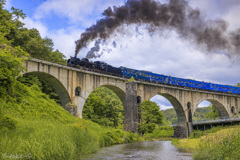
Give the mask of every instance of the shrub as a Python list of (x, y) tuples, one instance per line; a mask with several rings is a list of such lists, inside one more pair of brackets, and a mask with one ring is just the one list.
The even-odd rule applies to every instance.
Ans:
[(6, 128), (10, 129), (11, 130), (16, 128), (17, 121), (12, 119), (12, 118), (9, 117), (5, 115), (0, 121), (0, 129), (5, 127)]

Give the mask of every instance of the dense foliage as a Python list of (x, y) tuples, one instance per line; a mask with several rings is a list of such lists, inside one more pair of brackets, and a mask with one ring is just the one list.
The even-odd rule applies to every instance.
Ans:
[(210, 109), (210, 112), (207, 112), (206, 116), (205, 117), (205, 118), (210, 119), (215, 119), (220, 117), (221, 116), (220, 113), (216, 107), (216, 105), (215, 107), (212, 103), (209, 107), (206, 107)]
[(160, 107), (157, 105), (158, 104), (149, 100), (145, 100), (147, 101), (142, 102), (139, 107), (139, 114), (141, 118), (141, 122), (138, 126), (138, 131), (143, 134), (146, 133), (152, 133), (154, 131), (156, 124), (158, 125), (162, 124), (163, 120), (163, 115), (160, 110)]
[(85, 103), (83, 111), (83, 118), (88, 119), (101, 125), (106, 126), (116, 127), (124, 125), (123, 124), (123, 115), (124, 109), (121, 101), (116, 94), (109, 89), (104, 87), (100, 87), (93, 91), (89, 96), (86, 102)]
[(60, 52), (58, 50), (54, 50), (52, 40), (48, 38), (41, 38), (39, 31), (36, 29), (29, 29), (25, 28), (23, 23), (19, 20), (20, 18), (24, 19), (26, 17), (22, 10), (12, 8), (12, 14), (8, 11), (3, 9), (4, 1), (5, 0), (1, 0), (0, 3), (0, 37), (1, 35), (0, 41), (1, 47), (5, 46), (3, 42), (3, 41), (13, 47), (19, 47), (24, 51), (30, 54), (30, 56), (36, 58), (45, 60), (56, 63), (62, 64), (66, 64), (65, 56)]

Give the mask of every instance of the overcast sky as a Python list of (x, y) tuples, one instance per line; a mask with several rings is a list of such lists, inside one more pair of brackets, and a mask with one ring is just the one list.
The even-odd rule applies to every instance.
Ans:
[[(114, 37), (108, 40), (105, 44), (100, 47), (106, 52), (98, 59), (117, 67), (124, 66), (137, 69), (150, 71), (161, 74), (169, 75), (177, 77), (194, 79), (202, 81), (233, 85), (240, 82), (240, 52), (236, 55), (229, 56), (228, 54), (209, 52), (197, 46), (191, 41), (180, 38), (178, 34), (173, 30), (164, 31), (160, 33), (149, 34), (144, 28), (144, 26), (138, 26), (134, 25), (124, 26), (124, 34), (116, 32)], [(22, 9), (27, 16), (23, 21), (27, 28), (37, 28), (40, 32), (41, 36), (53, 39), (55, 49), (59, 49), (67, 58), (74, 55), (75, 45), (75, 41), (79, 39), (81, 33), (88, 27), (96, 23), (96, 21), (102, 17), (101, 13), (109, 6), (119, 6), (124, 4), (125, 0), (7, 0), (6, 8), (9, 9), (13, 6), (18, 9)], [(240, 28), (240, 23), (239, 19), (240, 11), (240, 0), (188, 0), (189, 5), (194, 8), (198, 8), (206, 19), (224, 19), (228, 24), (228, 30), (232, 31)], [(168, 103), (160, 97), (156, 97), (153, 99), (159, 103), (161, 101), (160, 105), (162, 109), (169, 107)], [(80, 51), (78, 57), (82, 58), (86, 56), (87, 51), (95, 44), (91, 43), (88, 47)], [(166, 0), (161, 0), (162, 3), (169, 2)], [(116, 46), (111, 45), (115, 40)]]

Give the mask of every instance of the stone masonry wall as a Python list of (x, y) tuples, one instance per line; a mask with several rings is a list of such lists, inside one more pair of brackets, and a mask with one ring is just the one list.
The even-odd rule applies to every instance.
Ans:
[(137, 106), (138, 108), (137, 99), (137, 90), (136, 83), (134, 82), (129, 82), (127, 83), (126, 84), (126, 96), (124, 110), (124, 129), (126, 131), (137, 132)]

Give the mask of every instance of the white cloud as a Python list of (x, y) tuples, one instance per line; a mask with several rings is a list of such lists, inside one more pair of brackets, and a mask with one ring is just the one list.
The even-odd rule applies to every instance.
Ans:
[(225, 20), (229, 25), (229, 30), (235, 30), (239, 28), (240, 28), (240, 24), (239, 20), (238, 15), (240, 15), (240, 1), (238, 0), (213, 0), (201, 1), (189, 0), (190, 5), (194, 7), (192, 8), (199, 8), (206, 18), (214, 19), (218, 19), (220, 18)]
[(67, 0), (69, 1), (63, 0), (47, 0), (38, 7), (35, 14), (34, 18), (36, 19), (40, 19), (45, 18), (50, 15), (55, 14), (55, 16), (59, 16), (59, 17), (63, 16), (68, 18), (69, 19), (71, 23), (83, 23), (85, 26), (93, 23), (93, 22), (89, 20), (96, 20), (96, 19), (101, 17), (101, 15), (102, 11), (106, 9), (109, 6), (114, 5), (119, 6), (117, 5), (122, 4), (122, 1), (116, 0), (115, 1), (109, 0), (80, 0), (82, 1), (76, 0)]
[(158, 95), (155, 96), (150, 99), (150, 100), (156, 103), (160, 106), (160, 110), (164, 110), (169, 109), (174, 107), (172, 105), (165, 97)]
[(233, 7), (232, 8), (232, 9), (228, 12), (222, 17), (229, 23), (229, 30), (233, 30), (232, 31), (236, 30), (240, 28), (240, 23), (238, 15), (240, 15), (240, 4), (237, 5)]
[(201, 108), (210, 106), (211, 103), (210, 102), (205, 100), (206, 101), (201, 102), (197, 107), (200, 107)]
[(6, 0), (5, 6), (4, 7), (8, 10), (10, 10), (12, 6), (12, 0)]
[(79, 38), (79, 33), (83, 32), (82, 31), (78, 29), (69, 27), (71, 28), (61, 29), (60, 29), (55, 32), (49, 33), (49, 35), (48, 35), (54, 42), (54, 48), (59, 50), (60, 52), (64, 53), (67, 58), (74, 55), (75, 51), (75, 40)]
[(43, 37), (43, 38), (47, 36), (48, 36), (48, 30), (46, 26), (40, 21), (31, 19), (32, 18), (27, 17), (23, 20), (22, 21), (25, 25), (25, 27), (30, 29), (35, 28), (40, 32), (41, 37)]

